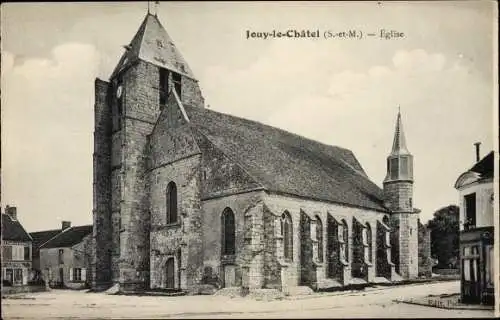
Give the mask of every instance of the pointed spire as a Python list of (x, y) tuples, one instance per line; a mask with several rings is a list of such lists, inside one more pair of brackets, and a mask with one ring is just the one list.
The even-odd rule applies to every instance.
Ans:
[(398, 106), (398, 113), (397, 117), (396, 126), (391, 155), (395, 155), (410, 154), (407, 148), (406, 143), (405, 137), (403, 129), (401, 117), (400, 106)]
[(195, 79), (193, 74), (187, 63), (160, 22), (157, 16), (150, 13), (148, 4), (148, 11), (140, 27), (125, 51), (110, 78), (112, 78), (123, 69), (131, 63), (139, 59), (183, 75), (190, 78)]

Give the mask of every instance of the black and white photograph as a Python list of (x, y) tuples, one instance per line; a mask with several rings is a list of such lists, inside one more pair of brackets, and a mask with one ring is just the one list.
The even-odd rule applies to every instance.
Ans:
[(313, 1), (227, 2), (223, 1), (7, 2), (1, 3), (1, 318), (9, 319), (330, 318), (493, 318), (500, 315), (499, 189), (498, 168), (498, 4), (494, 1)]

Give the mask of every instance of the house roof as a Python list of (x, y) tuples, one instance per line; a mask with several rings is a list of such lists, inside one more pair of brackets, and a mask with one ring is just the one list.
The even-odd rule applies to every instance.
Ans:
[(388, 210), (383, 204), (383, 197), (382, 190), (369, 179), (354, 155), (350, 150), (339, 147), (327, 145), (268, 125), (202, 108), (184, 105), (194, 133), (201, 134), (211, 141), (216, 147), (240, 165), (258, 182), (263, 185), (266, 190), (318, 200), (322, 200), (387, 212)]
[(470, 170), (479, 174), (480, 174), (481, 178), (488, 178), (493, 177), (494, 163), (494, 153), (492, 150), (489, 154), (484, 157), (473, 166)]
[(57, 235), (58, 234), (62, 232), (62, 230), (60, 229), (56, 229), (52, 230), (48, 230), (44, 231), (32, 232), (30, 234), (33, 240), (33, 244), (32, 245), (34, 249), (38, 249), (41, 245)]
[(93, 225), (86, 225), (82, 226), (77, 226), (68, 228), (61, 232), (57, 235), (46, 242), (47, 243), (42, 244), (40, 248), (54, 248), (71, 247), (81, 242), (83, 238), (92, 233), (93, 229)]
[(18, 220), (14, 220), (8, 215), (2, 212), (2, 219), (1, 217), (2, 227), (2, 240), (18, 241), (25, 242), (32, 241), (31, 237), (26, 231), (22, 225)]
[(193, 79), (195, 78), (189, 66), (182, 56), (156, 15), (148, 13), (145, 17), (137, 32), (123, 54), (118, 64), (112, 74), (110, 78), (112, 78), (129, 64), (139, 59), (170, 70), (184, 75)]

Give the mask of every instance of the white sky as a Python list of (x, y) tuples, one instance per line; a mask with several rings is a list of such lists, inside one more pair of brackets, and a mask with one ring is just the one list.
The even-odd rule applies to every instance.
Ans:
[[(386, 3), (367, 2), (275, 3), (161, 3), (158, 16), (200, 82), (204, 96), (211, 109), (267, 123), (322, 142), (351, 149), (373, 181), (381, 186), (385, 173), (386, 158), (391, 148), (397, 109), (400, 104), (408, 147), (415, 159), (414, 202), (425, 222), (435, 210), (457, 202), (458, 194), (453, 185), (460, 174), (475, 163), (474, 141), (482, 141), (481, 156), (493, 149), (493, 74), (494, 27), (497, 14), (494, 1)], [(107, 79), (123, 51), (122, 46), (130, 42), (146, 13), (147, 3), (2, 3), (1, 21), (2, 59), (1, 91), (2, 119), (2, 207), (8, 204), (17, 206), (19, 218), (29, 232), (60, 227), (61, 220), (70, 220), (75, 225), (92, 223), (93, 84), (95, 77)], [(291, 28), (340, 31), (352, 29), (378, 33), (381, 28), (405, 33), (405, 39), (320, 40), (302, 39), (246, 40), (246, 30), (256, 31), (287, 30)]]

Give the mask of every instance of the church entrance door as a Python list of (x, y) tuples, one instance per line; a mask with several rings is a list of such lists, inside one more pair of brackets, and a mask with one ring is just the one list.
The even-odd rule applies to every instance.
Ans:
[(235, 265), (226, 265), (223, 267), (224, 273), (224, 287), (235, 287), (236, 285), (235, 269)]
[(175, 275), (174, 258), (169, 258), (166, 263), (166, 288), (169, 289), (174, 289), (175, 287)]

